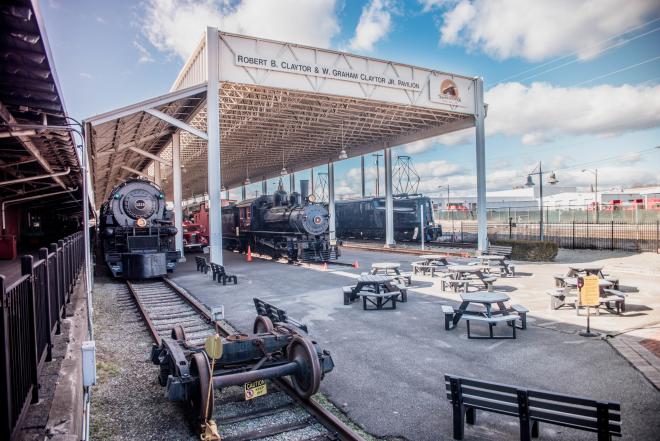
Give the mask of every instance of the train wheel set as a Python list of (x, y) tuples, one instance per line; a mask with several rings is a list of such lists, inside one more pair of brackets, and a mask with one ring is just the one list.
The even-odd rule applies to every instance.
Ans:
[[(322, 379), (335, 367), (331, 355), (306, 334), (305, 330), (289, 323), (271, 321), (267, 316), (257, 315), (254, 320), (251, 333), (242, 333), (225, 320), (214, 316), (195, 300), (169, 280), (164, 279), (145, 282), (126, 282), (155, 342), (152, 348), (151, 361), (159, 367), (159, 384), (165, 388), (165, 395), (169, 400), (180, 402), (185, 407), (193, 427), (201, 428), (202, 438), (208, 440), (220, 439), (213, 417), (216, 406), (215, 392), (237, 386), (242, 387), (245, 401), (267, 394), (269, 387), (285, 393), (310, 414), (310, 424), (320, 424), (333, 435), (329, 439), (356, 440), (362, 439), (325, 409), (310, 398), (318, 392)], [(280, 433), (295, 429), (283, 427)]]

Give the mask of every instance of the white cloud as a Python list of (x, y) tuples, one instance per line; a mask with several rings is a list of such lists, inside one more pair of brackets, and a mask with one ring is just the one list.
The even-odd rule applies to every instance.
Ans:
[(403, 151), (408, 154), (419, 154), (431, 150), (435, 146), (436, 138), (427, 138), (408, 144), (403, 147)]
[(86, 79), (92, 79), (93, 77), (92, 75), (86, 72), (80, 72), (79, 75), (81, 78)]
[(225, 31), (322, 47), (329, 47), (331, 40), (340, 30), (335, 10), (336, 0), (320, 0), (316, 1), (292, 0), (265, 1), (261, 0), (243, 0), (237, 3), (224, 0), (147, 0), (144, 9), (144, 16), (141, 24), (145, 35), (151, 44), (160, 51), (177, 55), (184, 60), (188, 58), (199, 42), (207, 26), (215, 26)]
[(141, 44), (137, 41), (134, 41), (133, 43), (139, 54), (138, 63), (150, 63), (155, 61), (154, 59), (148, 50)]
[(436, 8), (441, 6), (446, 3), (451, 3), (451, 0), (418, 0), (418, 1), (423, 7), (423, 12), (428, 12)]
[(523, 143), (530, 145), (549, 141), (559, 136), (574, 135), (587, 135), (610, 136), (632, 131), (660, 126), (660, 85), (652, 86), (639, 86), (625, 85), (619, 86), (601, 85), (588, 88), (572, 88), (558, 87), (545, 83), (533, 83), (530, 87), (517, 83), (504, 83), (491, 88), (486, 95), (486, 100), (489, 104), (489, 112), (486, 122), (487, 135), (503, 134), (509, 136), (522, 136)]
[(393, 9), (393, 5), (391, 1), (387, 0), (372, 0), (364, 6), (354, 36), (349, 43), (350, 48), (357, 51), (372, 51), (376, 42), (382, 39), (389, 33), (391, 26), (391, 13)]
[(423, 0), (425, 12), (443, 2), (450, 5), (442, 16), (441, 43), (466, 46), (471, 49), (479, 49), (491, 56), (500, 59), (519, 57), (532, 61), (538, 61), (546, 58), (578, 51), (579, 56), (586, 58), (594, 55), (593, 46), (605, 39), (641, 24), (647, 19), (660, 11), (660, 3), (656, 0), (585, 0), (577, 2), (572, 0), (469, 0), (439, 1)]

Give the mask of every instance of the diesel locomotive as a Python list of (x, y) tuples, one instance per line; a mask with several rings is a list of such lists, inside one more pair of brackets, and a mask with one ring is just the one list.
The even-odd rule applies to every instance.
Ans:
[[(385, 235), (385, 198), (380, 197), (366, 199), (337, 201), (335, 203), (337, 237), (341, 239), (357, 238), (362, 239), (383, 239)], [(426, 241), (434, 241), (443, 234), (440, 226), (435, 226), (433, 221), (432, 202), (427, 196), (410, 196), (398, 196), (393, 199), (394, 217), (394, 240), (399, 241), (420, 241), (423, 233)], [(423, 205), (424, 216), (423, 223), (420, 218)], [(420, 231), (423, 224), (424, 232)]]
[(100, 244), (102, 255), (113, 276), (129, 279), (136, 279), (160, 277), (174, 270), (180, 254), (175, 248), (175, 237), (177, 230), (173, 223), (173, 212), (166, 208), (164, 193), (157, 185), (147, 179), (137, 178), (128, 180), (114, 187), (108, 199), (101, 205), (99, 227)]
[(327, 209), (321, 203), (315, 203), (313, 196), (307, 196), (307, 181), (301, 181), (301, 193), (296, 192), (289, 194), (280, 187), (274, 194), (245, 200), (222, 208), (223, 245), (228, 249), (243, 252), (250, 246), (252, 251), (271, 256), (274, 259), (285, 257), (291, 262), (297, 261), (308, 262), (327, 262), (338, 258), (340, 254), (339, 247), (329, 242), (329, 217)]

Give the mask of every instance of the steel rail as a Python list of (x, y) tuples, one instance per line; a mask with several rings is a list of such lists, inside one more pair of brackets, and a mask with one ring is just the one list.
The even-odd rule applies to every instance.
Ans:
[[(366, 441), (355, 432), (336, 416), (312, 399), (304, 399), (298, 396), (288, 380), (281, 378), (275, 378), (270, 380), (283, 392), (290, 397), (308, 413), (312, 416), (324, 427), (341, 441)], [(213, 320), (209, 311), (199, 302), (171, 281), (165, 278), (156, 279), (156, 280), (165, 282), (172, 291), (194, 308), (197, 313), (213, 323)], [(161, 339), (146, 309), (139, 299), (134, 287), (130, 281), (125, 281), (132, 296), (138, 307), (139, 312), (147, 324), (152, 337), (159, 346), (161, 343)], [(231, 334), (228, 329), (216, 322), (218, 331), (225, 337)]]

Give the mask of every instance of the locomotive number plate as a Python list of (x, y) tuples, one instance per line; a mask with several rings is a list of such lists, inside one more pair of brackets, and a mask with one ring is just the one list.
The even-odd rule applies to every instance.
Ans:
[(266, 395), (267, 391), (267, 386), (265, 380), (257, 380), (257, 381), (245, 383), (244, 387), (245, 399), (248, 400), (261, 396)]

